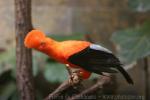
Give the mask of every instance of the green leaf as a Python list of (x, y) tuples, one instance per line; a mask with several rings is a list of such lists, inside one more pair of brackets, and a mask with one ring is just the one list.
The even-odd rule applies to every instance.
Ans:
[(130, 63), (137, 60), (138, 59), (143, 58), (149, 55), (150, 55), (150, 29), (149, 31), (150, 22), (148, 22), (150, 21), (146, 22), (143, 26), (134, 28), (132, 29), (128, 29), (114, 33), (112, 37), (112, 40), (117, 44), (120, 46), (119, 55), (122, 58), (127, 62)]
[(67, 75), (68, 77), (67, 69), (66, 71), (65, 65), (57, 63), (49, 63), (47, 64), (46, 64), (44, 72), (44, 75), (47, 80), (51, 82), (64, 82), (62, 81), (67, 80)]

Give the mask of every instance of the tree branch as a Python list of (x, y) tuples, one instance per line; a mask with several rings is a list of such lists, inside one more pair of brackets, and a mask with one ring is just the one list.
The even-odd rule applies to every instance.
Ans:
[(97, 82), (97, 83), (93, 85), (93, 86), (85, 90), (84, 90), (81, 92), (78, 91), (77, 95), (76, 95), (72, 97), (68, 98), (69, 96), (67, 98), (62, 96), (63, 92), (65, 95), (65, 93), (68, 89), (70, 93), (71, 89), (82, 89), (80, 88), (81, 84), (80, 83), (72, 85), (68, 82), (70, 81), (68, 80), (64, 82), (53, 92), (46, 97), (45, 100), (55, 100), (59, 98), (59, 99), (63, 99), (72, 100), (79, 99), (79, 98), (84, 96), (85, 95), (91, 94), (95, 92), (100, 89), (102, 89), (104, 85), (110, 83), (111, 81), (111, 75), (108, 74), (107, 76), (101, 76)]
[(70, 85), (68, 80), (64, 82), (57, 88), (57, 89), (46, 97), (45, 100), (52, 100), (56, 98), (61, 95), (61, 93), (70, 87), (71, 87), (71, 83)]
[[(75, 94), (75, 90), (78, 94), (79, 93), (83, 86), (82, 86), (80, 78), (78, 75), (78, 71), (74, 72), (72, 72), (72, 71), (68, 66), (67, 64), (66, 67), (66, 68), (68, 72), (70, 77), (69, 78), (68, 80), (64, 82), (53, 92), (46, 97), (45, 100), (49, 100), (60, 99), (64, 99), (67, 97), (61, 97), (61, 95), (66, 93), (66, 91), (70, 91), (69, 92), (73, 91)], [(77, 78), (77, 82), (76, 80)]]
[(95, 84), (91, 87), (87, 89), (76, 95), (72, 97), (67, 99), (68, 100), (76, 100), (82, 98), (84, 98), (85, 95), (91, 94), (95, 92), (100, 89), (103, 89), (103, 87), (106, 83), (107, 84), (111, 82), (111, 76), (109, 75), (105, 76), (100, 77), (100, 78), (97, 82), (96, 84)]

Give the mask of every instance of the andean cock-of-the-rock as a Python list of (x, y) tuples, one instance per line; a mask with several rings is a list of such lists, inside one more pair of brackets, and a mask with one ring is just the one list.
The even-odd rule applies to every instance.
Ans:
[(127, 72), (123, 69), (122, 65), (117, 57), (109, 50), (99, 45), (91, 43), (87, 41), (68, 40), (66, 41), (59, 42), (51, 38), (47, 37), (46, 37), (44, 33), (38, 30), (31, 30), (33, 31), (29, 32), (25, 38), (24, 43), (27, 48), (32, 48), (44, 53), (57, 61), (61, 63), (66, 64), (71, 68), (79, 68), (82, 73), (82, 75), (81, 75), (83, 79), (87, 79), (90, 77), (91, 73), (95, 73), (98, 74), (103, 75), (103, 73), (112, 73), (121, 72), (124, 77), (129, 84), (133, 84), (133, 81)]

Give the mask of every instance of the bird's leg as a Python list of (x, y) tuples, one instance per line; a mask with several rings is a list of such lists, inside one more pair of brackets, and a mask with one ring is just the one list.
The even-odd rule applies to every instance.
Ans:
[(73, 81), (72, 72), (71, 67), (70, 69), (69, 64), (66, 64), (66, 68), (69, 74), (69, 83), (73, 85)]
[(69, 79), (69, 83), (73, 85), (79, 83), (81, 80), (81, 75), (79, 70), (72, 71), (69, 66), (70, 65), (66, 64), (66, 68), (69, 74), (70, 78)]
[(75, 84), (80, 83), (82, 80), (82, 72), (79, 71), (81, 70), (76, 70), (72, 72), (73, 82)]
[(69, 68), (69, 64), (66, 64), (66, 68), (70, 76), (71, 76), (72, 72), (73, 71)]

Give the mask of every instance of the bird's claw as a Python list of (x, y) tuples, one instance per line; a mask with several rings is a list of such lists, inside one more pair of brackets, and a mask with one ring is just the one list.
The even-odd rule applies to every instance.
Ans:
[(81, 73), (80, 75), (79, 71), (76, 71), (72, 72), (72, 74), (69, 79), (69, 83), (72, 85), (80, 83), (82, 79), (81, 77)]

